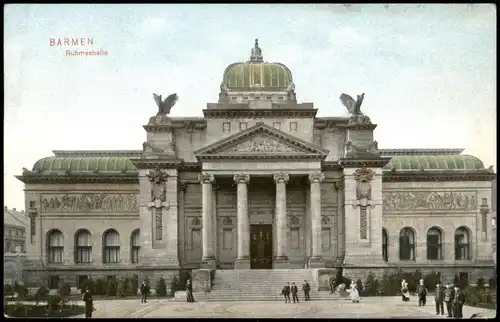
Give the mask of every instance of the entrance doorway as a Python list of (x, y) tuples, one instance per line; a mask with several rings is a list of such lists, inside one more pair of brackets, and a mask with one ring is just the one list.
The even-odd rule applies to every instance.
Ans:
[(250, 230), (250, 259), (251, 269), (272, 269), (272, 225), (251, 225)]

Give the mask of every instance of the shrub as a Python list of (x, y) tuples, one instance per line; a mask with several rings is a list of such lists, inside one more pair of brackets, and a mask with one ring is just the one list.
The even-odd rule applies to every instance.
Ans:
[(470, 306), (476, 306), (480, 301), (480, 299), (477, 291), (475, 287), (471, 286), (468, 286), (464, 291), (465, 299), (465, 303)]
[(18, 293), (20, 298), (25, 298), (29, 293), (29, 292), (28, 288), (23, 285), (21, 285), (16, 282), (14, 282), (12, 289), (13, 292)]
[(174, 274), (174, 276), (171, 282), (170, 291), (170, 296), (173, 297), (175, 296), (175, 292), (183, 290), (183, 286), (178, 278)]
[(4, 293), (11, 293), (15, 292), (13, 290), (13, 286), (10, 284), (5, 284), (4, 287)]
[(131, 295), (136, 295), (139, 287), (139, 279), (137, 274), (134, 274), (132, 279), (131, 280)]
[(95, 294), (98, 295), (105, 295), (107, 290), (107, 286), (108, 282), (101, 279), (97, 279), (95, 283)]
[(483, 289), (478, 289), (478, 296), (480, 301), (478, 302), (486, 304), (490, 304), (494, 303), (492, 294), (490, 290), (486, 288), (481, 288)]
[(430, 291), (435, 289), (437, 284), (441, 284), (441, 277), (438, 273), (434, 272), (431, 272), (431, 273), (424, 276), (424, 286)]
[(166, 296), (166, 285), (165, 281), (163, 277), (160, 277), (156, 283), (156, 287), (155, 288), (157, 297), (158, 296)]
[(476, 288), (481, 289), (485, 288), (485, 286), (486, 282), (484, 278), (480, 277), (476, 282)]
[(35, 294), (35, 297), (36, 305), (38, 305), (38, 302), (43, 300), (47, 298), (50, 292), (50, 291), (47, 286), (43, 286), (39, 288), (38, 288)]
[(117, 292), (117, 281), (115, 280), (109, 280), (107, 284), (106, 293), (107, 296), (116, 296)]
[(367, 279), (365, 283), (364, 294), (370, 296), (375, 296), (379, 294), (379, 282), (375, 275), (371, 272), (367, 275)]
[(363, 283), (362, 283), (361, 279), (358, 279), (356, 282), (357, 289), (359, 293), (363, 292), (364, 291), (363, 287)]
[(494, 276), (488, 280), (489, 287), (493, 289), (496, 289), (497, 283), (496, 276)]
[(125, 297), (127, 289), (127, 285), (128, 279), (124, 278), (126, 279), (120, 279), (117, 284), (116, 295), (120, 297)]
[(89, 289), (92, 294), (97, 294), (96, 291), (96, 283), (91, 279), (86, 279), (80, 286), (80, 290), (82, 294), (84, 293), (86, 289)]
[(66, 297), (70, 295), (71, 291), (71, 288), (69, 284), (67, 283), (65, 283), (60, 285), (59, 286), (57, 290), (57, 291), (62, 297)]
[(63, 305), (63, 300), (62, 296), (58, 295), (53, 295), (55, 296), (50, 296), (48, 300), (48, 311), (49, 316), (53, 316), (55, 313), (56, 312), (62, 309)]

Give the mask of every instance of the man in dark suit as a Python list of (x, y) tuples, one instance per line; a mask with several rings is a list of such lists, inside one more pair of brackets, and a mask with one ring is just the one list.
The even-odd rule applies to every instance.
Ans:
[(334, 274), (332, 273), (330, 273), (329, 276), (329, 284), (331, 293), (332, 295), (335, 291), (336, 283), (336, 278)]
[(305, 301), (310, 301), (310, 297), (309, 294), (310, 290), (310, 286), (306, 280), (304, 280), (304, 283), (302, 287), (304, 293), (305, 299)]
[(285, 303), (291, 303), (290, 296), (290, 288), (289, 283), (287, 283), (282, 290), (282, 294), (284, 295), (285, 299)]
[(453, 317), (453, 309), (452, 305), (453, 305), (454, 294), (454, 290), (452, 286), (452, 285), (447, 284), (449, 285), (446, 285), (446, 289), (444, 295), (444, 301), (446, 304), (448, 317)]
[(142, 295), (141, 299), (141, 303), (147, 303), (147, 296), (149, 292), (150, 291), (149, 286), (146, 281), (145, 279), (140, 286), (140, 291)]
[(443, 304), (444, 298), (444, 290), (440, 284), (439, 283), (436, 285), (435, 294), (435, 299), (436, 311), (436, 315), (444, 315), (444, 302)]
[(465, 300), (465, 296), (458, 286), (454, 286), (455, 295), (453, 301), (453, 317), (457, 318), (461, 318), (463, 317), (463, 313), (462, 311)]
[(427, 290), (424, 284), (424, 280), (422, 279), (421, 278), (420, 283), (417, 287), (417, 291), (418, 297), (419, 306), (425, 306), (426, 302)]
[(292, 283), (291, 290), (293, 301), (295, 303), (299, 303), (298, 294), (298, 287), (294, 284), (296, 283)]

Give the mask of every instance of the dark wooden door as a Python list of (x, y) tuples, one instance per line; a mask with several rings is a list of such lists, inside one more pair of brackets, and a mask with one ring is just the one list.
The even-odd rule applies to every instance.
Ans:
[(251, 225), (250, 234), (250, 253), (251, 269), (272, 269), (272, 225)]

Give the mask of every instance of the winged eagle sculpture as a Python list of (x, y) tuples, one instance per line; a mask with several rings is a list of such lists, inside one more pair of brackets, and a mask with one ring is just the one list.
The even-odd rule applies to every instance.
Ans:
[(364, 97), (365, 94), (357, 95), (357, 100), (354, 100), (350, 95), (343, 93), (342, 93), (340, 97), (339, 97), (343, 105), (347, 108), (350, 115), (353, 116), (362, 116), (363, 114), (360, 108), (362, 104)]
[(154, 98), (157, 105), (159, 109), (157, 115), (167, 115), (170, 113), (171, 109), (176, 103), (178, 100), (178, 96), (175, 92), (163, 100), (162, 99), (162, 95), (160, 95), (153, 93)]

